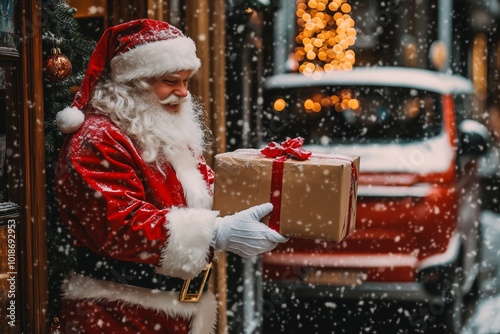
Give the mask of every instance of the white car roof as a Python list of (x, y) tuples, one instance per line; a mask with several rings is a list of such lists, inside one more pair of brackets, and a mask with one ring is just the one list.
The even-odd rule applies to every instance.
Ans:
[(469, 94), (473, 93), (473, 86), (471, 81), (465, 77), (439, 72), (422, 69), (399, 67), (356, 67), (351, 71), (336, 71), (328, 73), (315, 72), (312, 76), (307, 76), (300, 73), (294, 73), (280, 74), (269, 77), (265, 82), (265, 89), (277, 89), (281, 88), (286, 89), (306, 87), (337, 85), (343, 85), (396, 87), (413, 88), (425, 90), (443, 94)]

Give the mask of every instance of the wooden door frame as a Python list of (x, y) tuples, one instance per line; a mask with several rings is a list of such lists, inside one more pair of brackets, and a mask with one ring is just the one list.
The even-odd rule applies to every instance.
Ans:
[(7, 123), (7, 144), (10, 151), (8, 159), (9, 168), (7, 174), (7, 200), (19, 207), (19, 222), (15, 229), (15, 245), (17, 258), (16, 269), (16, 293), (15, 315), (18, 326), (9, 328), (9, 333), (48, 333), (48, 321), (46, 313), (48, 302), (48, 288), (46, 234), (45, 217), (46, 207), (44, 159), (45, 153), (44, 139), (42, 33), (42, 13), (40, 0), (34, 0), (30, 2), (16, 1), (14, 13), (14, 33), (15, 45), (11, 50), (0, 49), (0, 62), (12, 70), (9, 80), (9, 112), (5, 115)]
[(22, 298), (24, 304), (19, 311), (24, 313), (23, 333), (46, 333), (48, 329), (48, 321), (46, 312), (48, 303), (48, 286), (47, 263), (46, 216), (44, 126), (44, 121), (42, 34), (42, 13), (40, 0), (34, 0), (30, 2), (20, 1), (20, 34), (22, 38), (20, 46), (20, 83), (19, 92), (23, 95), (19, 97), (20, 125), (20, 158), (22, 173), (18, 197), (21, 208), (21, 253), (20, 274)]

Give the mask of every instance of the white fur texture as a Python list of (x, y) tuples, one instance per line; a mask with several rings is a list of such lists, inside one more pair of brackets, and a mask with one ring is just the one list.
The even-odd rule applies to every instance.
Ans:
[(177, 178), (183, 187), (184, 193), (188, 207), (193, 208), (212, 209), (213, 197), (210, 189), (199, 170), (198, 169), (199, 160), (193, 156), (191, 152), (186, 148), (184, 151), (178, 150), (175, 155), (167, 151), (168, 159), (176, 173)]
[(116, 56), (110, 61), (111, 76), (114, 81), (121, 82), (127, 82), (134, 79), (158, 77), (167, 73), (171, 73), (183, 70), (189, 70), (196, 72), (202, 64), (196, 55), (196, 49), (194, 41), (187, 37), (176, 37), (176, 38), (143, 44), (122, 54)]
[(195, 303), (185, 303), (178, 301), (178, 292), (170, 292), (154, 290), (106, 281), (98, 280), (83, 276), (72, 274), (63, 285), (63, 297), (67, 299), (103, 299), (111, 301), (120, 301), (128, 304), (132, 304), (162, 312), (171, 317), (193, 318), (191, 323), (190, 334), (211, 334), (215, 332), (217, 309), (217, 303), (214, 295), (209, 291), (204, 292), (199, 302)]
[(168, 231), (169, 235), (166, 247), (162, 251), (162, 258), (156, 272), (161, 274), (186, 279), (190, 279), (198, 275), (206, 266), (209, 255), (210, 244), (213, 238), (213, 230), (218, 212), (206, 209), (186, 208), (174, 208), (166, 216), (167, 220), (166, 227)]
[(58, 128), (62, 133), (67, 134), (77, 131), (80, 127), (84, 121), (85, 117), (83, 112), (76, 107), (67, 107), (57, 113), (56, 118), (56, 123)]

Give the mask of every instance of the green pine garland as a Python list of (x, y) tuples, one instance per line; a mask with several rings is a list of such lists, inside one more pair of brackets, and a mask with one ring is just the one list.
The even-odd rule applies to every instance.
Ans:
[(42, 28), (43, 36), (43, 49), (45, 59), (49, 57), (51, 49), (55, 46), (58, 40), (61, 51), (70, 59), (73, 68), (71, 77), (61, 82), (52, 82), (46, 79), (44, 82), (45, 109), (46, 150), (51, 153), (55, 152), (62, 139), (63, 135), (58, 132), (54, 122), (56, 113), (71, 104), (73, 96), (70, 92), (71, 88), (79, 86), (81, 82), (89, 57), (95, 45), (95, 42), (84, 36), (79, 31), (79, 27), (78, 23), (74, 18), (75, 9), (68, 6), (66, 2), (61, 0), (47, 0), (42, 2), (42, 6), (43, 24)]

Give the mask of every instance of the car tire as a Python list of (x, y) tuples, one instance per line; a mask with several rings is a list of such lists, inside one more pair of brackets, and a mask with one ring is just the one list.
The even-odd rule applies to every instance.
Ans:
[(463, 271), (461, 267), (455, 267), (454, 273), (453, 277), (450, 277), (448, 287), (441, 297), (442, 299), (442, 311), (437, 315), (436, 320), (433, 326), (431, 326), (431, 333), (459, 334), (463, 325), (463, 304), (464, 296), (462, 291), (463, 275)]

